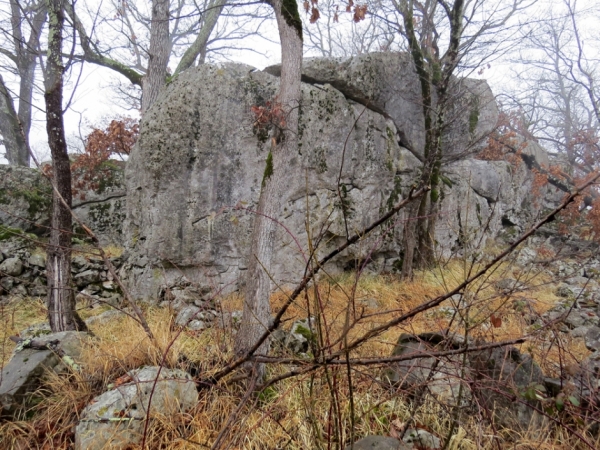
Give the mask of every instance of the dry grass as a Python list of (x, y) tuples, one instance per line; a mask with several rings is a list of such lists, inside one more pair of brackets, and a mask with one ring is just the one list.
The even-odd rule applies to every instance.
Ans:
[[(379, 383), (381, 367), (356, 366), (351, 370), (352, 404), (346, 366), (330, 366), (279, 382), (240, 406), (244, 393), (243, 386), (229, 378), (212, 387), (200, 390), (198, 406), (189, 413), (168, 417), (156, 417), (149, 431), (147, 448), (187, 449), (209, 448), (220, 438), (221, 448), (242, 449), (313, 449), (338, 448), (340, 443), (369, 434), (389, 434), (392, 422), (401, 423), (411, 420), (442, 437), (448, 435), (455, 410), (427, 396), (421, 404)], [(144, 311), (159, 345), (154, 347), (133, 319), (125, 317), (91, 328), (95, 336), (86, 346), (82, 358), (83, 372), (66, 377), (52, 376), (45, 390), (37, 393), (40, 401), (27, 415), (27, 419), (0, 424), (0, 448), (69, 448), (73, 438), (73, 427), (83, 407), (118, 377), (136, 367), (164, 363), (169, 367), (177, 366), (185, 355), (186, 364), (193, 364), (205, 378), (232, 358), (232, 332), (213, 328), (202, 332), (181, 332), (172, 325), (172, 312), (166, 309), (150, 308)], [(446, 308), (453, 306), (451, 300), (398, 326), (352, 351), (351, 357), (386, 356), (390, 354), (400, 334), (451, 329), (464, 334), (467, 322), (469, 335), (488, 341), (510, 339), (534, 332), (530, 340), (520, 350), (530, 353), (547, 370), (555, 370), (557, 362), (575, 362), (589, 354), (580, 340), (556, 339), (553, 346), (538, 344), (548, 339), (548, 334), (537, 334), (525, 322), (526, 313), (541, 314), (557, 301), (548, 274), (531, 272), (514, 274), (511, 266), (507, 265), (498, 268), (488, 279), (478, 282), (465, 294), (459, 317), (453, 319)], [(352, 322), (348, 335), (350, 340), (444, 292), (463, 280), (469, 269), (459, 262), (452, 262), (439, 269), (417, 275), (412, 282), (401, 282), (392, 276), (364, 276), (357, 283), (353, 275), (346, 275), (336, 280), (323, 281), (295, 303), (284, 315), (286, 328), (295, 320), (320, 312), (321, 331), (317, 337), (331, 353), (343, 349), (341, 338)], [(575, 437), (563, 429), (554, 427), (537, 433), (524, 433), (516, 438), (489, 428), (478, 414), (461, 412), (449, 448), (469, 450), (479, 448), (555, 449), (584, 448)], [(9, 304), (2, 311), (2, 320), (9, 325), (2, 330), (4, 362), (11, 349), (5, 338), (30, 324), (43, 321), (45, 312), (42, 302), (24, 302)], [(535, 287), (505, 296), (493, 284), (508, 274)], [(222, 309), (230, 311), (241, 309), (242, 299), (237, 295), (231, 295), (221, 301)], [(268, 374), (272, 377), (286, 373), (292, 367), (282, 364), (269, 365)], [(286, 293), (276, 293), (272, 299), (273, 310), (278, 311), (286, 300)], [(502, 319), (498, 328), (490, 323), (491, 314)], [(524, 303), (531, 306), (531, 311), (519, 307)], [(84, 316), (98, 312), (82, 310)]]

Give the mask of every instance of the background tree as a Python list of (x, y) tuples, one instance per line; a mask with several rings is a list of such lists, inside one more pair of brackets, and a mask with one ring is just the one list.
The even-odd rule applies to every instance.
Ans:
[(456, 115), (465, 111), (455, 111), (454, 104), (461, 92), (459, 76), (464, 76), (506, 51), (514, 40), (508, 39), (506, 33), (510, 28), (509, 19), (517, 13), (529, 7), (533, 2), (525, 0), (507, 0), (490, 5), (483, 2), (432, 0), (397, 0), (395, 5), (402, 18), (402, 33), (406, 40), (421, 87), (421, 104), (425, 133), (424, 148), (415, 150), (422, 155), (423, 168), (420, 182), (431, 187), (430, 195), (422, 198), (418, 206), (413, 208), (412, 215), (417, 220), (410, 220), (405, 228), (405, 251), (402, 273), (404, 277), (412, 278), (414, 262), (419, 267), (426, 267), (434, 261), (436, 220), (440, 206), (440, 182), (443, 163), (474, 150), (472, 149), (453, 149), (446, 143), (444, 133), (451, 125)]
[[(35, 82), (35, 75), (38, 59), (40, 55), (40, 39), (47, 15), (47, 6), (45, 0), (9, 0), (9, 7), (0, 16), (0, 35), (3, 43), (0, 47), (0, 66), (6, 74), (10, 74), (17, 78), (18, 92), (12, 93), (0, 74), (0, 133), (5, 150), (5, 155), (10, 164), (15, 165), (28, 166), (30, 161), (30, 153), (28, 139), (32, 121), (32, 113), (33, 93)], [(14, 99), (18, 99), (18, 105), (16, 108)]]
[[(264, 17), (261, 7), (254, 7), (238, 15), (232, 10), (226, 10), (227, 0), (206, 0), (200, 3), (187, 0), (152, 0), (150, 13), (146, 9), (146, 2), (133, 1), (112, 3), (98, 10), (70, 8), (68, 12), (77, 29), (80, 44), (83, 54), (77, 56), (83, 61), (109, 68), (127, 79), (130, 84), (139, 88), (133, 94), (128, 87), (121, 86), (120, 90), (137, 105), (141, 89), (141, 106), (142, 113), (152, 104), (169, 79), (197, 63), (203, 63), (211, 51), (221, 54), (234, 43), (256, 33)], [(174, 70), (169, 70), (169, 62), (178, 62)], [(224, 25), (219, 27), (219, 18)]]
[(591, 173), (598, 165), (598, 134), (600, 130), (600, 116), (599, 111), (600, 99), (596, 79), (598, 71), (597, 55), (600, 48), (598, 40), (583, 27), (584, 33), (580, 24), (595, 13), (598, 18), (598, 7), (577, 9), (576, 2), (566, 0), (550, 10), (550, 16), (531, 30), (524, 30), (523, 39), (524, 44), (516, 57), (511, 59), (522, 69), (515, 74), (518, 81), (517, 86), (508, 92), (505, 107), (519, 114), (524, 131), (539, 141), (550, 153), (555, 163), (561, 164), (563, 169), (572, 176)]

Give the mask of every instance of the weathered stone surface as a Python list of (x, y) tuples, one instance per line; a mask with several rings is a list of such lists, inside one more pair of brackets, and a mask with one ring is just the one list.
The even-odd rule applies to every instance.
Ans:
[(0, 402), (2, 406), (2, 415), (13, 415), (26, 401), (27, 395), (36, 389), (40, 386), (39, 381), (46, 370), (51, 369), (58, 363), (58, 358), (52, 351), (48, 350), (41, 351), (30, 349), (25, 349), (15, 355), (2, 371), (2, 380), (0, 384)]
[(49, 225), (51, 201), (51, 187), (47, 180), (36, 170), (23, 167), (0, 165), (0, 225), (0, 239), (6, 239), (12, 234), (11, 229), (18, 229), (28, 232), (36, 232), (43, 233), (48, 231), (44, 227)]
[[(188, 373), (178, 369), (170, 369), (154, 367), (146, 367), (128, 372), (132, 381), (102, 394), (94, 399), (83, 411), (75, 432), (75, 449), (82, 450), (122, 449), (140, 442), (147, 413), (154, 415), (158, 414), (166, 416), (187, 411), (195, 406), (198, 396), (195, 384)], [(113, 420), (119, 417), (123, 420)]]
[(100, 281), (100, 273), (96, 270), (89, 269), (75, 275), (73, 278), (74, 283), (79, 287), (88, 286), (92, 284)]
[(586, 348), (591, 351), (596, 352), (600, 350), (600, 328), (596, 326), (591, 326), (593, 327), (589, 327), (584, 337)]
[[(421, 88), (411, 57), (408, 53), (394, 53), (380, 52), (360, 55), (348, 59), (332, 58), (308, 58), (303, 61), (303, 81), (314, 84), (330, 84), (349, 98), (391, 118), (397, 129), (401, 131), (404, 144), (421, 155), (425, 144), (424, 120), (422, 113)], [(498, 118), (498, 110), (493, 94), (485, 81), (466, 79), (454, 79), (450, 91), (452, 108), (447, 112), (446, 120), (449, 125), (445, 130), (443, 138), (445, 145), (445, 154), (458, 154), (474, 150), (480, 142), (495, 126)], [(280, 66), (273, 66), (264, 70), (279, 77)]]
[(600, 324), (600, 320), (595, 312), (588, 310), (571, 308), (560, 304), (543, 314), (542, 318), (547, 322), (556, 321), (565, 325), (569, 329), (575, 329), (584, 326), (592, 325), (596, 326)]
[(403, 438), (403, 441), (410, 444), (414, 444), (418, 448), (424, 448), (434, 450), (441, 449), (441, 441), (438, 437), (427, 431), (423, 429), (417, 428), (409, 428), (406, 432)]
[[(188, 305), (181, 309), (178, 314), (175, 320), (176, 324), (183, 327), (184, 326), (193, 331), (198, 331), (207, 328), (208, 323), (212, 322), (213, 315), (202, 311), (202, 309), (196, 306), (192, 305)], [(208, 321), (207, 316), (210, 316), (210, 321)]]
[(463, 380), (468, 377), (469, 369), (465, 367), (465, 373), (462, 377), (462, 359), (460, 355), (453, 357), (438, 359), (431, 357), (422, 357), (434, 351), (453, 349), (457, 346), (444, 336), (433, 333), (425, 333), (420, 335), (402, 334), (399, 338), (392, 355), (409, 357), (414, 354), (415, 359), (408, 359), (390, 364), (390, 368), (384, 372), (384, 378), (393, 385), (398, 385), (403, 389), (415, 394), (426, 386), (429, 391), (440, 400), (447, 403), (464, 405), (470, 401), (471, 396), (467, 385)]
[(513, 347), (497, 348), (470, 354), (470, 360), (471, 372), (476, 382), (472, 384), (474, 393), (481, 407), (493, 412), (494, 421), (498, 424), (513, 430), (523, 430), (539, 428), (543, 423), (543, 419), (532, 406), (539, 406), (539, 401), (533, 399), (532, 394), (537, 390), (544, 391), (544, 376), (540, 368), (529, 355), (523, 354)]
[(36, 254), (31, 255), (28, 261), (29, 265), (45, 269), (46, 265), (46, 256), (38, 253)]
[[(210, 287), (213, 291), (228, 292), (240, 287), (246, 269), (252, 226), (270, 142), (268, 132), (255, 129), (251, 106), (263, 106), (277, 91), (279, 78), (244, 65), (228, 63), (216, 66), (206, 65), (188, 70), (170, 84), (144, 118), (142, 133), (126, 167), (127, 193), (127, 214), (125, 237), (128, 259), (123, 271), (133, 296), (155, 302), (161, 285), (169, 285), (183, 275), (195, 285)], [(372, 222), (408, 193), (421, 167), (416, 155), (401, 145), (422, 146), (423, 130), (418, 102), (414, 105), (418, 82), (405, 55), (384, 53), (344, 60), (307, 62), (305, 74), (312, 83), (303, 83), (300, 117), (300, 147), (292, 165), (284, 169), (288, 180), (277, 232), (275, 262), (269, 269), (277, 284), (290, 285), (302, 278), (308, 246), (307, 221), (313, 241), (319, 240), (318, 257), (327, 253), (345, 240), (346, 236)], [(544, 195), (533, 191), (533, 175), (522, 165), (515, 169), (508, 162), (467, 160), (444, 164), (443, 200), (435, 234), (441, 252), (447, 255), (501, 234), (516, 235), (539, 213)], [(497, 112), (490, 90), (483, 81), (456, 81), (456, 128), (449, 127), (445, 142), (459, 153), (470, 150), (494, 125)], [(403, 226), (406, 212), (401, 212), (390, 224), (384, 235), (381, 230), (336, 257), (326, 268), (329, 274), (338, 273), (369, 257), (369, 271), (396, 270), (401, 265)], [(478, 110), (477, 124), (468, 118)]]
[(344, 450), (410, 450), (414, 447), (406, 444), (394, 438), (385, 436), (367, 436), (357, 441), (352, 445), (347, 445)]
[[(10, 415), (14, 414), (26, 405), (30, 394), (42, 385), (44, 376), (47, 370), (62, 371), (66, 366), (61, 363), (61, 359), (53, 350), (38, 350), (26, 348), (16, 352), (7, 365), (3, 368), (0, 378), (0, 402), (2, 409), (2, 415)], [(78, 360), (81, 350), (81, 342), (88, 334), (72, 331), (36, 335), (32, 330), (34, 339), (41, 343), (49, 343), (53, 341), (58, 341), (57, 348), (74, 360)], [(31, 333), (25, 332), (21, 334), (25, 336)]]
[(20, 259), (16, 257), (12, 257), (4, 260), (0, 265), (0, 273), (4, 275), (15, 277), (19, 276), (23, 271), (23, 265)]

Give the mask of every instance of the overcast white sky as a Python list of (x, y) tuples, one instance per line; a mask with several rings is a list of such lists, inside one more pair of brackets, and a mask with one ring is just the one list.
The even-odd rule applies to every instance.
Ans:
[[(65, 103), (72, 97), (69, 107), (65, 115), (65, 123), (67, 131), (67, 138), (72, 147), (77, 141), (76, 137), (89, 131), (88, 124), (99, 125), (103, 119), (108, 120), (121, 115), (136, 116), (136, 111), (128, 111), (120, 107), (116, 101), (116, 95), (112, 87), (118, 75), (111, 70), (90, 64), (76, 64), (71, 72), (66, 84), (65, 95)], [(261, 69), (280, 60), (280, 52), (278, 44), (256, 37), (242, 43), (245, 47), (257, 49), (261, 54), (243, 51), (231, 55), (231, 59), (248, 64)], [(36, 106), (30, 139), (32, 148), (42, 162), (49, 159), (43, 109), (43, 99), (39, 92), (36, 98)], [(492, 68), (487, 70), (481, 75), (473, 74), (487, 79), (496, 94), (503, 90), (514, 79), (510, 76), (512, 67), (509, 63), (492, 62)], [(535, 17), (545, 16), (550, 7), (561, 2), (557, 0), (539, 0), (529, 14)], [(260, 32), (277, 42), (277, 34), (274, 21), (266, 23)], [(594, 4), (593, 0), (580, 1), (579, 4)], [(175, 64), (171, 62), (171, 70)]]

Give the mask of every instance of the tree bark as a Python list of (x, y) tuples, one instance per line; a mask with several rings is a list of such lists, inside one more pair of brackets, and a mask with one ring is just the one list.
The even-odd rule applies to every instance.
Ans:
[[(291, 161), (298, 149), (298, 112), (301, 96), (302, 36), (302, 27), (296, 0), (271, 0), (270, 4), (274, 9), (278, 25), (282, 51), (282, 68), (277, 102), (282, 108), (285, 120), (281, 130), (276, 130), (272, 138), (272, 146), (267, 158), (257, 213), (255, 219), (244, 297), (244, 307), (241, 326), (235, 341), (235, 351), (238, 356), (244, 355), (258, 340), (268, 328), (271, 317), (270, 299), (271, 289), (271, 281), (268, 273), (273, 259), (276, 224), (271, 218), (277, 218), (281, 211), (283, 194), (286, 190), (288, 170), (294, 170)], [(268, 338), (256, 351), (255, 355), (267, 355), (269, 347)], [(258, 364), (254, 367), (255, 375), (262, 378), (264, 374), (264, 364)]]
[(142, 115), (146, 112), (151, 105), (155, 102), (166, 81), (169, 56), (171, 52), (171, 42), (169, 36), (169, 0), (152, 0), (152, 21), (151, 26), (148, 68), (147, 73), (143, 79), (142, 86)]
[(11, 97), (0, 74), (0, 133), (3, 138), (2, 142), (5, 146), (6, 152), (5, 156), (8, 161), (9, 165), (27, 166), (29, 161), (28, 159), (29, 155), (27, 142)]
[(86, 326), (76, 312), (75, 298), (71, 283), (71, 232), (72, 228), (71, 203), (71, 171), (64, 131), (62, 104), (63, 89), (62, 36), (64, 20), (64, 0), (48, 0), (49, 27), (48, 46), (48, 53), (45, 76), (46, 125), (53, 166), (53, 204), (50, 239), (47, 251), (47, 263), (48, 297), (47, 301), (49, 321), (52, 331), (85, 330)]

